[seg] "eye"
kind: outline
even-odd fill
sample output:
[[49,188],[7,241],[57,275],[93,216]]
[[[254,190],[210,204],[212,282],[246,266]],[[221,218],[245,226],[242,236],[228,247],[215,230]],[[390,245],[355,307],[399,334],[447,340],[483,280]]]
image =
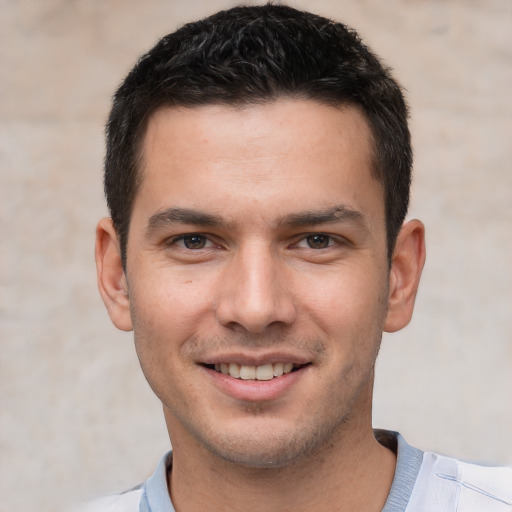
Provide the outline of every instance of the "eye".
[[179,245],[187,249],[192,250],[198,250],[210,247],[214,244],[205,236],[197,233],[193,233],[191,234],[186,234],[176,238],[171,242],[174,244]]
[[295,246],[300,248],[315,249],[324,249],[329,247],[335,244],[336,242],[332,237],[326,234],[320,233],[313,233],[302,238]]
[[316,249],[322,249],[330,246],[332,241],[330,236],[323,234],[313,234],[306,237],[305,240],[309,248]]

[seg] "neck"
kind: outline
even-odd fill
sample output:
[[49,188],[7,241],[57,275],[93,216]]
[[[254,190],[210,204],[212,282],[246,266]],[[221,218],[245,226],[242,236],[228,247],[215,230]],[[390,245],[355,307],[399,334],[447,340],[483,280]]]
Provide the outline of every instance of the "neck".
[[313,454],[282,467],[274,468],[257,468],[241,466],[218,458],[196,442],[194,450],[181,450],[183,446],[191,446],[190,439],[183,443],[174,438],[173,465],[172,472],[169,476],[169,489],[175,509],[179,512],[242,510],[249,512],[268,512],[281,509],[302,512],[321,510],[327,512],[364,510],[370,512],[382,510],[392,482],[396,461],[395,455],[376,441],[369,420],[366,425],[360,425],[349,430],[341,428],[336,438]]

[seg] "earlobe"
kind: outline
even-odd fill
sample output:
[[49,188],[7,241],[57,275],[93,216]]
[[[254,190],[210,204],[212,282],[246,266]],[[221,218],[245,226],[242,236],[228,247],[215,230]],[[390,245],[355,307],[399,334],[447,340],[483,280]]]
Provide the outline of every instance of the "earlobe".
[[130,306],[127,283],[122,263],[118,238],[111,219],[105,218],[98,223],[96,231],[96,239],[95,256],[96,262],[98,287],[110,317],[115,326],[124,331],[128,331],[132,330],[132,325],[130,313]]
[[403,328],[410,322],[420,279],[426,256],[425,245],[425,232],[424,225],[418,220],[411,220],[403,225],[397,239],[393,255],[389,279],[389,294],[388,311],[384,326],[385,332],[394,332]]

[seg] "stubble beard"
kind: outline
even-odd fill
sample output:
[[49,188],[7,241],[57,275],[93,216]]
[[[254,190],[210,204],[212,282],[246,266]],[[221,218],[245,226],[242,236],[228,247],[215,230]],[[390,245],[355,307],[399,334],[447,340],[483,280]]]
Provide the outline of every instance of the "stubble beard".
[[[214,460],[224,460],[227,464],[254,470],[276,468],[293,468],[305,463],[320,459],[335,446],[348,446],[351,441],[351,433],[361,420],[361,410],[365,409],[371,427],[371,396],[373,387],[374,365],[380,345],[380,340],[373,340],[374,351],[372,365],[363,369],[356,361],[354,366],[348,368],[335,388],[345,396],[337,402],[328,399],[322,404],[316,404],[310,416],[304,417],[299,421],[283,429],[274,429],[266,427],[248,429],[242,428],[237,433],[231,428],[224,431],[214,428],[195,416],[184,414],[180,407],[176,408],[154,389],[164,405],[171,440],[187,438],[209,457],[213,456]],[[238,346],[254,344],[254,340],[247,337],[226,340],[222,338],[210,339],[207,343],[195,335],[182,345],[179,358],[201,360],[196,355],[201,351],[201,347],[218,345],[224,347],[229,345]],[[306,352],[313,354],[313,359],[327,357],[326,346],[318,339],[293,339],[293,348],[299,346]],[[250,417],[255,418],[259,416],[264,423],[264,415],[271,416],[272,405],[254,403],[247,406],[246,410]],[[284,350],[288,342],[286,336],[279,336],[272,340],[272,344],[279,344]],[[330,390],[324,390],[324,395]]]
[[[293,468],[306,464],[314,464],[314,460],[322,460],[325,454],[331,451],[334,446],[349,448],[349,444],[353,441],[353,430],[358,428],[361,421],[361,408],[368,413],[369,423],[371,427],[371,398],[373,387],[374,365],[362,377],[357,388],[347,395],[345,400],[339,401],[337,411],[332,410],[331,403],[327,401],[322,407],[316,409],[306,421],[298,422],[286,430],[254,429],[250,432],[243,430],[237,435],[231,431],[220,432],[206,428],[204,424],[193,422],[188,418],[180,418],[171,413],[174,418],[194,439],[198,446],[216,459],[220,459],[231,465],[252,470]],[[248,413],[254,416],[267,413],[265,404],[252,404],[247,409]],[[346,387],[350,388],[350,373],[346,378]],[[351,371],[358,372],[361,368],[352,368]],[[172,428],[169,424],[172,439]],[[318,416],[324,420],[318,421]]]
[[334,444],[337,432],[350,420],[348,415],[335,418],[330,422],[319,425],[309,424],[296,425],[293,430],[276,433],[267,433],[259,434],[256,429],[250,439],[245,431],[240,437],[234,436],[225,439],[220,436],[203,437],[199,440],[211,454],[231,464],[256,469],[290,467],[300,463],[313,456],[317,457],[327,449]]

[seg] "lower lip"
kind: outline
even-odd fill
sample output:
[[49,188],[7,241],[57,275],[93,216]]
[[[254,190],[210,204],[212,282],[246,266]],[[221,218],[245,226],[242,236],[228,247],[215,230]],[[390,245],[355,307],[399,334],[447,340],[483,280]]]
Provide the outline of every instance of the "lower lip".
[[225,394],[237,400],[256,402],[274,400],[281,396],[298,382],[308,371],[310,364],[299,369],[284,375],[266,381],[237,379],[204,367],[204,369],[213,380],[215,385]]

